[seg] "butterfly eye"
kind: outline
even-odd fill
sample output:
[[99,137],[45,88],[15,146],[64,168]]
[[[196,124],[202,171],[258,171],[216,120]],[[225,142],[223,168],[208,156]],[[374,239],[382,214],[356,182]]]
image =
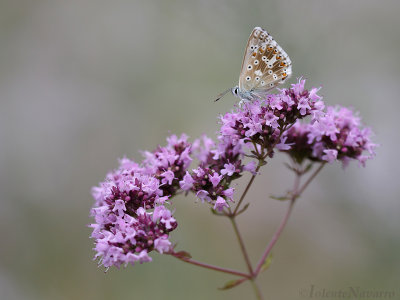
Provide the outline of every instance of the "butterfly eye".
[[239,94],[238,93],[238,89],[237,86],[234,90],[235,95]]

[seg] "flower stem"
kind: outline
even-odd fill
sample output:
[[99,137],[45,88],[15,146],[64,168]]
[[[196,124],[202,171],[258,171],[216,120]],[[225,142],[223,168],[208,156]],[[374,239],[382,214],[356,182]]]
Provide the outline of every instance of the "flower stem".
[[316,176],[322,169],[325,165],[326,163],[324,162],[320,164],[320,165],[308,179],[299,190],[297,193],[299,197],[302,193],[307,187]]
[[247,265],[248,270],[250,274],[253,274],[253,269],[245,247],[245,245],[242,238],[237,226],[236,222],[235,217],[236,216],[232,215],[228,218],[230,219],[235,232],[237,238],[243,255],[246,263]]
[[277,230],[274,234],[271,240],[265,250],[261,258],[258,263],[256,268],[254,272],[255,275],[258,275],[266,259],[270,253],[273,247],[279,238],[281,233],[283,230],[287,222],[293,207],[294,203],[295,202],[293,198],[290,200],[290,204],[286,213],[283,220],[282,220],[280,225]]
[[299,188],[301,176],[304,175],[301,173],[297,173],[293,189],[292,188],[290,203],[286,213],[277,230],[274,234],[271,240],[267,246],[261,258],[258,263],[256,268],[254,272],[254,276],[257,276],[259,274],[264,263],[280,236],[287,223],[294,205],[295,201],[307,187],[316,176],[321,170],[326,163],[322,163],[317,169],[308,179],[301,188]]
[[170,255],[184,262],[198,266],[208,269],[225,273],[246,278],[251,278],[251,275],[238,271],[221,267],[216,266],[200,262],[187,257],[183,257],[178,255],[180,254],[174,252],[170,252],[168,253],[164,253]]
[[232,214],[234,216],[235,216],[240,206],[248,191],[253,183],[256,176],[261,167],[261,166],[259,163],[255,171],[255,172],[252,176],[240,198],[238,203],[235,208]]
[[279,135],[276,141],[271,146],[267,152],[268,153],[264,154],[264,146],[262,146],[261,153],[258,152],[257,146],[255,142],[253,142],[254,148],[257,154],[259,162],[255,171],[247,185],[243,193],[240,198],[238,203],[235,208],[233,212],[234,217],[237,213],[241,204],[252,184],[262,165],[266,164],[265,159],[269,156],[270,156],[274,149],[274,148],[278,143],[279,142],[282,135],[286,129],[287,128],[285,128],[281,130]]
[[258,300],[263,300],[263,296],[259,287],[255,280],[256,279],[251,279],[253,280],[250,280],[255,293]]

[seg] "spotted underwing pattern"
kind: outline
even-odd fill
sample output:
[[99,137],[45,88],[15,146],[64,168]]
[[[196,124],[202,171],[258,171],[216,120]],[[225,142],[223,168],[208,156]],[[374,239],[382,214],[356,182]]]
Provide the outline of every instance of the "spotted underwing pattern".
[[282,83],[292,74],[291,61],[289,57],[286,53],[277,43],[268,32],[259,27],[255,27],[252,32],[248,40],[243,59],[241,71],[239,79],[239,91],[243,93],[249,92],[253,95],[261,96],[278,85]]

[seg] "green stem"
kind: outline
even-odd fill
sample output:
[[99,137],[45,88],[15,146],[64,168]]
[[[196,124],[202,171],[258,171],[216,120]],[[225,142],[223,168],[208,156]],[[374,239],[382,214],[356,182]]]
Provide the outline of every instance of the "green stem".
[[261,164],[259,163],[255,171],[255,172],[252,176],[240,198],[238,203],[235,208],[233,212],[233,216],[235,216],[239,208],[247,193],[253,183],[256,176],[261,167]]
[[239,201],[234,210],[233,215],[234,217],[238,211],[240,206],[248,191],[253,183],[256,176],[262,165],[266,164],[265,159],[273,152],[275,145],[279,142],[281,137],[283,133],[286,129],[282,129],[278,137],[276,142],[270,147],[269,152],[268,150],[266,154],[264,154],[264,146],[262,146],[261,153],[258,152],[257,146],[255,142],[253,142],[254,147],[256,152],[258,155],[258,159],[259,161],[256,169],[239,200]]
[[244,257],[245,261],[247,265],[248,270],[250,274],[253,274],[253,269],[245,247],[245,245],[242,238],[240,233],[238,229],[238,227],[236,223],[235,216],[230,216],[230,219],[235,232],[237,238],[241,249],[241,251]]
[[260,289],[255,280],[256,279],[252,279],[251,282],[252,286],[258,300],[263,300],[263,296]]

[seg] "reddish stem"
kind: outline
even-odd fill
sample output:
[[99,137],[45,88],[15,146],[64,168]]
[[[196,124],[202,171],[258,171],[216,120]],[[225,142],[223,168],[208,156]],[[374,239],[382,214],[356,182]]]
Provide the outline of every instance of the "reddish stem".
[[286,225],[289,218],[294,205],[295,201],[307,187],[316,176],[321,170],[326,163],[321,163],[317,170],[311,175],[301,188],[299,188],[300,180],[302,173],[297,173],[293,189],[291,195],[290,203],[286,213],[277,230],[274,234],[271,240],[267,246],[261,258],[258,263],[254,273],[255,278],[259,273],[266,259],[279,238],[282,232]]
[[229,269],[216,266],[200,262],[187,257],[180,256],[180,255],[174,252],[169,252],[171,253],[164,253],[170,255],[180,260],[190,264],[213,270],[238,276],[250,279],[251,277],[250,275],[239,271]]
[[270,253],[273,247],[279,238],[281,233],[286,225],[293,207],[294,202],[295,202],[293,198],[290,200],[290,204],[286,213],[280,225],[277,230],[274,234],[271,240],[265,250],[259,262],[258,263],[254,273],[256,277],[258,275],[266,259]]

